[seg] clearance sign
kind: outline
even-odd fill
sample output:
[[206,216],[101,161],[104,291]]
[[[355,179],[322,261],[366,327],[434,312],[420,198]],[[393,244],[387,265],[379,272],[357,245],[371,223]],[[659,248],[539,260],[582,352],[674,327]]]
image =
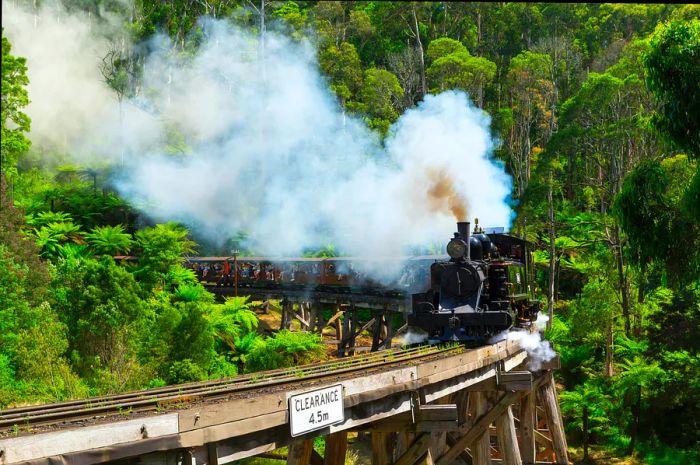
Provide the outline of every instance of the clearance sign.
[[288,400],[289,406],[289,414],[291,433],[292,436],[298,436],[314,430],[321,429],[327,426],[343,422],[344,421],[343,394],[342,384],[338,384],[320,389],[290,396]]

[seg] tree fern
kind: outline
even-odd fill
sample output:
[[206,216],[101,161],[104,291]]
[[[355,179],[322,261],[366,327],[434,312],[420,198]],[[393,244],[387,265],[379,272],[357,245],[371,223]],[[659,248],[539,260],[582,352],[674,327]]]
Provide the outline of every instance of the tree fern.
[[123,225],[117,225],[115,226],[100,226],[96,227],[89,233],[85,236],[92,249],[98,254],[103,255],[115,255],[128,253],[133,244],[133,240],[129,234],[125,233]]

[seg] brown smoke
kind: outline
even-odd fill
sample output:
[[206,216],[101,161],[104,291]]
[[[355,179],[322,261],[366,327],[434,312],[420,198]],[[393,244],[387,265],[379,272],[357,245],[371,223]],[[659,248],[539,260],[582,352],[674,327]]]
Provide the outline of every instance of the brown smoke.
[[467,205],[465,200],[455,189],[453,180],[448,173],[444,170],[437,171],[433,170],[428,170],[428,177],[431,183],[428,192],[431,207],[437,210],[447,211],[448,210],[453,214],[457,221],[466,221],[467,217]]

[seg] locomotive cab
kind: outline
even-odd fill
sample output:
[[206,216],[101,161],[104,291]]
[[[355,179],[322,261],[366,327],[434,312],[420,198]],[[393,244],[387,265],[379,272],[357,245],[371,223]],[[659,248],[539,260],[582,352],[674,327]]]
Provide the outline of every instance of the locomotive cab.
[[534,279],[534,267],[531,252],[532,244],[520,238],[508,234],[498,233],[490,233],[489,236],[494,246],[494,257],[489,264],[489,285],[491,306],[495,308],[502,308],[511,307],[516,317],[516,325],[522,327],[529,327],[536,319],[542,304],[535,298]]

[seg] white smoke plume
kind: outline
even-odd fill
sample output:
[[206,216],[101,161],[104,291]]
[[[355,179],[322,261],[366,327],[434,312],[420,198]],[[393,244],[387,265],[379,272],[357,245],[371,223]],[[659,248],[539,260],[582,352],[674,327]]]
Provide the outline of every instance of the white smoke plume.
[[46,153],[67,153],[78,163],[97,165],[118,161],[122,153],[139,151],[159,142],[161,125],[157,119],[127,102],[120,107],[116,95],[105,83],[99,67],[120,27],[119,18],[107,15],[100,25],[85,14],[77,12],[67,13],[63,7],[50,1],[42,2],[40,7],[34,11],[13,2],[2,1],[2,26],[12,45],[12,54],[27,58],[30,103],[25,111],[32,120],[30,137],[34,146]]
[[490,343],[494,343],[505,339],[518,341],[523,349],[527,351],[528,355],[528,369],[531,371],[536,371],[541,369],[543,363],[547,362],[553,359],[556,355],[549,341],[542,339],[542,332],[545,328],[549,318],[546,314],[539,312],[537,319],[534,323],[538,331],[532,332],[525,330],[519,330],[505,331],[491,338]]
[[370,257],[403,255],[409,246],[445,243],[455,228],[455,198],[435,197],[437,183],[447,183],[445,192],[463,202],[470,220],[478,216],[482,225],[509,226],[511,211],[505,200],[511,190],[510,178],[489,158],[492,149],[488,115],[472,106],[464,92],[448,92],[427,98],[401,116],[383,142],[358,119],[345,115],[318,69],[315,49],[306,41],[297,42],[275,33],[266,33],[264,50],[258,38],[223,21],[205,20],[201,23],[205,35],[195,56],[180,58],[166,38],[156,37],[146,46],[150,51],[144,63],[144,79],[138,97],[123,102],[121,123],[118,102],[102,81],[98,65],[107,48],[107,41],[97,38],[86,17],[63,15],[58,22],[47,12],[35,29],[33,16],[3,2],[3,23],[18,55],[28,56],[33,139],[36,145],[61,143],[76,155],[117,162],[124,156],[125,168],[118,185],[122,194],[158,221],[179,220],[211,238],[221,241],[242,230],[250,233],[248,247],[261,254],[292,255],[330,242],[346,254]]

